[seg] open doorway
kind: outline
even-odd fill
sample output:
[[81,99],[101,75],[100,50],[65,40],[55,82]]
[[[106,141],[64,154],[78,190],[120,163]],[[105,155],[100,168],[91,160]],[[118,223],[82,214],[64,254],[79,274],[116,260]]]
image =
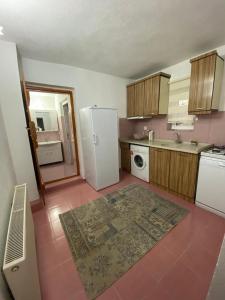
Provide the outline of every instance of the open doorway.
[[79,163],[76,134],[76,129],[74,109],[73,94],[71,90],[49,88],[26,84],[26,89],[28,97],[27,105],[26,109],[29,115],[31,121],[34,125],[36,137],[36,147],[33,147],[36,155],[37,168],[38,168],[41,179],[44,185],[77,176],[79,175]]

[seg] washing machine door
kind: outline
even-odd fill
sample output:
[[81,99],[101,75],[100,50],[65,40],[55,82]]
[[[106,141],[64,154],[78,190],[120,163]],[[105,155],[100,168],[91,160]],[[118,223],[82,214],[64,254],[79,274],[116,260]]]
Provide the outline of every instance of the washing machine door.
[[137,169],[141,170],[145,168],[146,164],[146,163],[143,156],[140,153],[136,153],[133,155],[133,159],[134,165]]

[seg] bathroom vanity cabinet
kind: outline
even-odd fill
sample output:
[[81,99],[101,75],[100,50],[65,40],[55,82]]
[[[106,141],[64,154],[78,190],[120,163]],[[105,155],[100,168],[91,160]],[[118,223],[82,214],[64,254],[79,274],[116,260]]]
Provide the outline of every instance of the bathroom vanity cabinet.
[[61,141],[52,141],[48,142],[42,142],[38,143],[37,153],[38,161],[39,165],[44,165],[58,162],[62,162],[63,160],[62,148]]

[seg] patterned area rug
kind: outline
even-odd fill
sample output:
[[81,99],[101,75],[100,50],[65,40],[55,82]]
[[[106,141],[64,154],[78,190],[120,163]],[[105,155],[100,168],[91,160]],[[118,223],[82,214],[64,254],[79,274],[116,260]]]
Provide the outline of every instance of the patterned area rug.
[[75,262],[88,297],[90,299],[94,299],[106,289],[109,287],[126,272],[144,255],[169,231],[187,214],[187,210],[161,197],[140,185],[133,184],[95,200],[87,204],[60,215],[60,219],[69,243]]

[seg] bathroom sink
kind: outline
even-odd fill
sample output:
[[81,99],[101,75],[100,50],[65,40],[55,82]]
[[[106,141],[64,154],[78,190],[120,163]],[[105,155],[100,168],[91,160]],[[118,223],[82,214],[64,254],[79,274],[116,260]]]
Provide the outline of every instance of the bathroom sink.
[[176,148],[178,149],[183,147],[183,143],[177,143],[174,141],[170,141],[172,142],[162,142],[158,144],[159,146],[163,147],[176,149]]
[[53,141],[39,142],[38,143],[39,146],[43,146],[55,144],[60,143],[62,142],[59,140],[57,141]]

